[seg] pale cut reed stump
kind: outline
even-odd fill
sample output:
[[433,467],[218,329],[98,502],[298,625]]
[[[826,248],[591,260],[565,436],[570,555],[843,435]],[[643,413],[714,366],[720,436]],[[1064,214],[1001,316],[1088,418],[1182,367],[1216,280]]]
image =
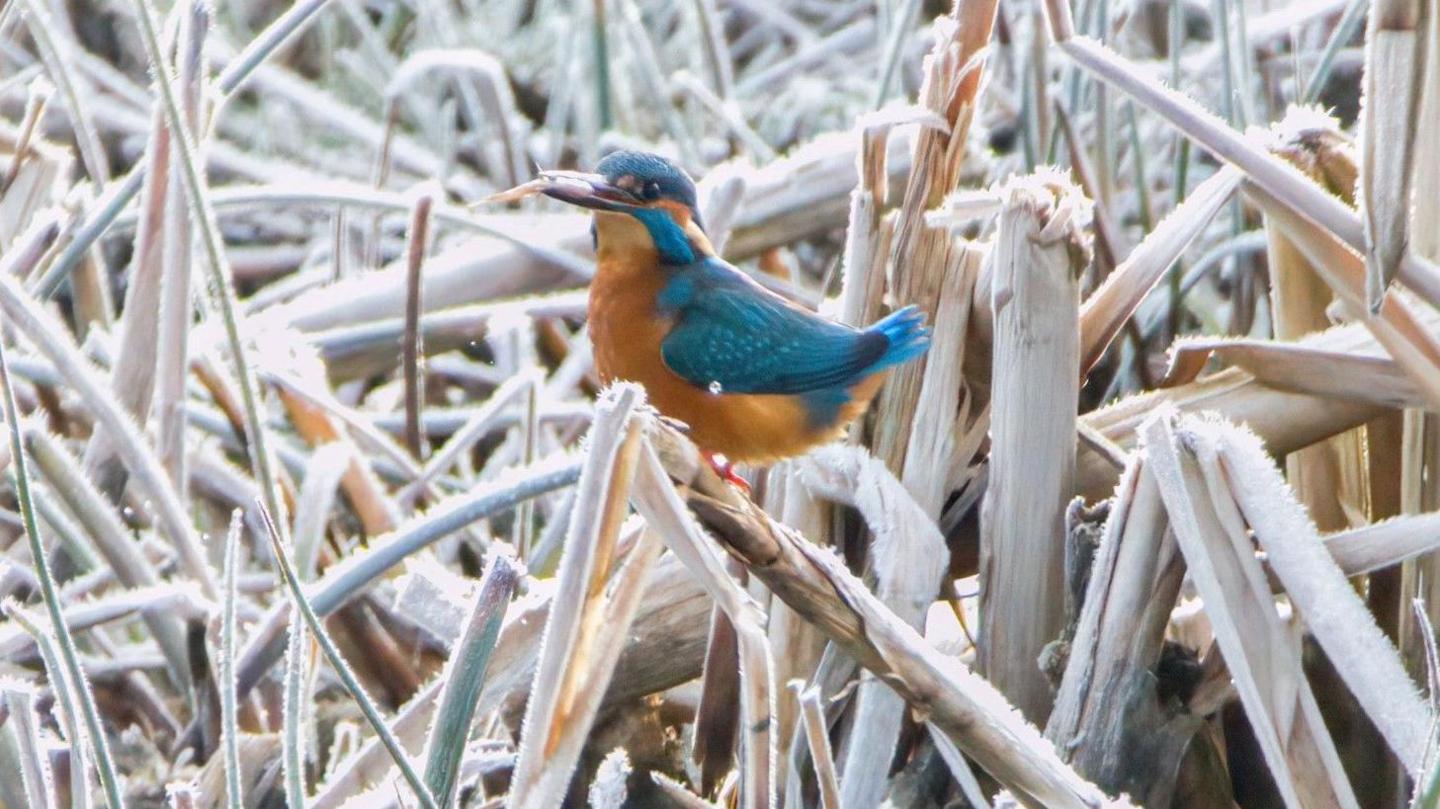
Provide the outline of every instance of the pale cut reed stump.
[[1051,687],[1038,661],[1046,645],[1060,636],[1063,624],[1065,508],[1074,491],[1079,356],[1078,276],[1088,262],[1090,204],[1067,178],[1049,170],[1011,181],[1000,191],[1003,203],[995,243],[992,290],[994,328],[990,481],[981,514],[981,629],[979,656],[980,669],[1032,722],[1043,723],[1051,705]]

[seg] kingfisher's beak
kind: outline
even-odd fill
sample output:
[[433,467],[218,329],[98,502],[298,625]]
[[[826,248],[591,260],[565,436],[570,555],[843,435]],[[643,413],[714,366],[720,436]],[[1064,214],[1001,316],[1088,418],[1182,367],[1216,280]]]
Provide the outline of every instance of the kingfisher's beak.
[[638,199],[628,191],[608,183],[601,174],[567,171],[542,171],[535,182],[540,192],[560,201],[595,210],[625,212],[640,207]]

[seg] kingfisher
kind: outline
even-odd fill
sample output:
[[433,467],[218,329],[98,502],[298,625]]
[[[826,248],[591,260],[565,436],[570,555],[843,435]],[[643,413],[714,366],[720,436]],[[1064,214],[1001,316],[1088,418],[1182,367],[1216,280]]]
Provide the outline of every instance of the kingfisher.
[[838,437],[867,408],[889,369],[920,356],[929,346],[930,333],[918,308],[905,306],[863,330],[840,324],[801,307],[768,290],[716,254],[703,226],[694,182],[685,171],[660,155],[620,150],[600,160],[594,173],[546,171],[522,188],[593,211],[592,234],[598,260],[588,299],[588,322],[596,370],[603,384],[625,379],[643,386],[650,402],[662,415],[686,424],[690,438],[720,472],[734,482],[732,463],[766,464],[799,454]]

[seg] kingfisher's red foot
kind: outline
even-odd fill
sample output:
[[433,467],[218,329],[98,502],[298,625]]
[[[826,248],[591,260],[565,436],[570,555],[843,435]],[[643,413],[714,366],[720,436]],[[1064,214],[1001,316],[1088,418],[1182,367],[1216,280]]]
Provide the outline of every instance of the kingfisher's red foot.
[[735,472],[734,464],[727,460],[723,460],[723,456],[713,452],[701,451],[702,456],[721,479],[739,488],[748,495],[751,490],[749,482]]

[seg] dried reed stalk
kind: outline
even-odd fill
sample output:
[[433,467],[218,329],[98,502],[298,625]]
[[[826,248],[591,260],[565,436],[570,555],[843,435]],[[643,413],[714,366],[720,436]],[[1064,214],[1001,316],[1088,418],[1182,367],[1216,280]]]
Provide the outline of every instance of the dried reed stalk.
[[[117,399],[133,417],[142,422],[148,414],[154,387],[159,321],[153,314],[159,307],[166,233],[166,197],[168,190],[170,144],[168,132],[163,126],[163,113],[156,104],[145,159],[150,163],[141,197],[141,218],[136,230],[134,254],[120,327],[119,345],[110,375],[110,383]],[[118,496],[124,470],[116,460],[105,432],[101,429],[92,434],[84,455],[87,473],[98,482],[101,490]]]
[[924,705],[929,720],[942,729],[963,751],[1029,807],[1090,807],[1127,805],[1113,801],[1060,762],[1050,746],[995,689],[953,657],[942,655],[877,599],[830,551],[821,549],[750,504],[735,501],[729,487],[701,462],[693,445],[661,423],[651,434],[671,476],[689,488],[688,503],[711,533],[776,595],[822,630],[835,644],[897,691],[912,705]]
[[[917,137],[911,170],[899,211],[890,260],[894,280],[891,292],[897,304],[916,304],[929,313],[937,311],[944,275],[962,253],[948,229],[927,223],[925,213],[940,203],[959,183],[968,132],[976,108],[985,59],[985,52],[999,4],[993,0],[966,0],[955,4],[950,15],[934,22],[934,46],[925,59],[919,105],[940,118],[945,127],[924,127]],[[888,416],[871,446],[890,469],[903,469],[927,361],[923,359],[898,368],[878,397],[876,408]]]
[[[820,449],[802,462],[803,479],[822,496],[858,508],[875,537],[870,549],[875,597],[915,631],[923,630],[926,612],[940,590],[945,571],[935,562],[948,552],[935,520],[941,503],[934,501],[928,509],[916,500],[879,460],[856,448],[834,446]],[[845,746],[841,796],[843,805],[878,805],[885,797],[890,766],[900,734],[904,712],[903,699],[875,679],[861,679],[853,703],[853,728]]]
[[[770,599],[767,632],[775,667],[775,682],[808,681],[815,673],[822,656],[826,641],[822,633],[779,599]],[[779,514],[784,523],[819,541],[823,541],[830,536],[833,515],[828,505],[802,483],[802,471],[797,464],[783,464],[770,473],[765,504],[768,513]],[[791,771],[792,756],[803,743],[809,749],[802,721],[800,699],[791,688],[776,694],[775,725],[778,733],[776,782],[785,784],[786,794],[802,774]]]
[[[159,328],[152,410],[155,421],[157,455],[178,490],[184,495],[188,478],[185,471],[186,380],[190,362],[189,343],[194,304],[192,300],[192,271],[193,237],[185,204],[183,183],[177,172],[169,172],[166,184],[165,211],[165,250],[162,260],[161,294],[158,313]],[[177,55],[179,87],[184,117],[192,132],[199,132],[208,112],[205,89],[205,46],[210,26],[210,6],[202,0],[192,0],[188,13],[182,17]],[[209,141],[202,139],[195,145],[203,155]]]
[[428,238],[433,198],[428,194],[417,197],[411,214],[406,255],[405,339],[402,349],[402,364],[405,383],[405,439],[407,448],[416,459],[423,460],[426,454],[420,427],[420,414],[425,394],[420,358],[423,352],[422,334],[419,328],[423,295],[423,267],[428,247]]
[[1137,246],[1084,302],[1080,316],[1081,342],[1080,374],[1086,375],[1096,364],[1144,299],[1184,251],[1201,233],[1232,195],[1240,180],[1240,173],[1231,166],[1218,171],[1199,186]]
[[827,726],[817,690],[813,687],[806,689],[801,681],[790,681],[790,688],[795,692],[800,703],[807,743],[812,753],[821,795],[820,806],[824,809],[842,809],[840,788],[837,782],[835,764],[830,748]]
[[643,429],[633,410],[644,400],[642,391],[626,384],[611,390],[599,405],[577,491],[575,513],[558,572],[559,590],[550,610],[525,718],[509,800],[515,807],[545,807],[562,800],[614,666],[638,602],[641,582],[660,546],[643,530],[624,574],[616,579],[629,585],[612,595],[606,591],[636,470]]
[[[665,468],[648,437],[642,449],[633,500],[636,510],[640,513],[722,609],[736,632],[740,676],[740,806],[744,809],[763,809],[776,805],[774,707],[774,670],[758,607],[725,570],[719,552],[685,508],[685,504],[668,479]],[[657,420],[650,425],[649,436],[666,427]]]
[[1409,247],[1412,178],[1414,174],[1418,116],[1425,63],[1425,38],[1419,30],[1424,0],[1378,0],[1371,10],[1365,39],[1366,59],[1364,79],[1362,153],[1359,191],[1363,200],[1367,303],[1372,313],[1379,313],[1387,289]]
[[[1365,519],[1365,484],[1363,436],[1357,429],[1286,456],[1287,478],[1321,530],[1339,530]],[[1270,272],[1273,331],[1277,339],[1293,340],[1331,326],[1326,308],[1336,297],[1281,227],[1267,222],[1267,264]],[[1319,184],[1353,206],[1357,164],[1352,150],[1335,127],[1294,112],[1276,131],[1277,142],[1274,150]]]
[[[1046,0],[1046,9],[1052,33],[1064,53],[1102,82],[1119,88],[1140,103],[1158,113],[1205,148],[1244,171],[1249,180],[1262,187],[1289,209],[1326,229],[1354,250],[1366,249],[1360,215],[1320,189],[1293,168],[1269,154],[1189,98],[1151,78],[1149,73],[1092,39],[1075,35],[1068,4],[1055,0]],[[1409,252],[1402,257],[1398,277],[1424,300],[1433,304],[1440,302],[1440,275],[1431,261]]]
[[1406,673],[1393,645],[1380,632],[1340,566],[1322,546],[1313,523],[1280,478],[1262,445],[1248,430],[1224,425],[1207,425],[1206,440],[1212,443],[1238,506],[1290,600],[1360,704],[1414,779],[1422,772],[1434,722],[1433,709],[1423,701]]
[[[1413,677],[1432,668],[1429,651],[1432,632],[1423,627],[1426,620],[1433,625],[1440,614],[1440,556],[1433,553],[1405,564],[1401,573],[1397,630],[1402,652]],[[1440,434],[1440,419],[1434,412],[1405,411],[1400,444],[1400,511],[1410,513],[1429,511],[1440,505]],[[1440,229],[1433,224],[1440,220],[1440,201],[1435,192],[1440,189],[1440,144],[1432,137],[1415,137],[1414,146],[1413,204],[1408,233],[1415,253],[1433,260],[1440,259]],[[1440,46],[1440,12],[1429,2],[1425,8],[1423,31],[1427,53],[1424,78],[1419,85],[1420,96],[1412,131],[1425,134],[1440,124]],[[1426,605],[1424,621],[1410,607],[1417,598]],[[1394,123],[1379,122],[1381,128],[1394,128]]]
[[1196,433],[1206,426],[1195,420],[1181,422],[1173,409],[1159,411],[1142,429],[1150,468],[1159,487],[1174,534],[1203,603],[1218,644],[1275,783],[1287,807],[1326,806],[1359,808],[1301,665],[1297,639],[1278,614],[1262,570],[1245,533],[1242,515],[1218,467],[1214,446]]
[[[1218,338],[1181,338],[1172,345],[1170,366],[1161,386],[1188,384],[1212,357],[1224,366],[1242,370],[1256,381],[1271,388],[1337,400],[1366,403],[1388,408],[1427,407],[1428,401],[1391,359],[1367,353],[1314,347],[1328,337],[1324,332],[1295,342]],[[1338,328],[1352,333],[1360,324]]]
[[[994,330],[990,475],[981,516],[981,632],[978,662],[982,671],[1031,719],[1041,723],[1050,711],[1051,689],[1037,662],[1044,646],[1060,636],[1065,617],[1063,601],[1053,596],[1064,589],[1064,512],[1074,489],[1079,353],[1078,279],[1089,261],[1089,202],[1061,174],[1041,173],[1010,181],[1000,192],[1003,200],[992,267]],[[1036,390],[1037,380],[1045,380],[1046,390]]]

